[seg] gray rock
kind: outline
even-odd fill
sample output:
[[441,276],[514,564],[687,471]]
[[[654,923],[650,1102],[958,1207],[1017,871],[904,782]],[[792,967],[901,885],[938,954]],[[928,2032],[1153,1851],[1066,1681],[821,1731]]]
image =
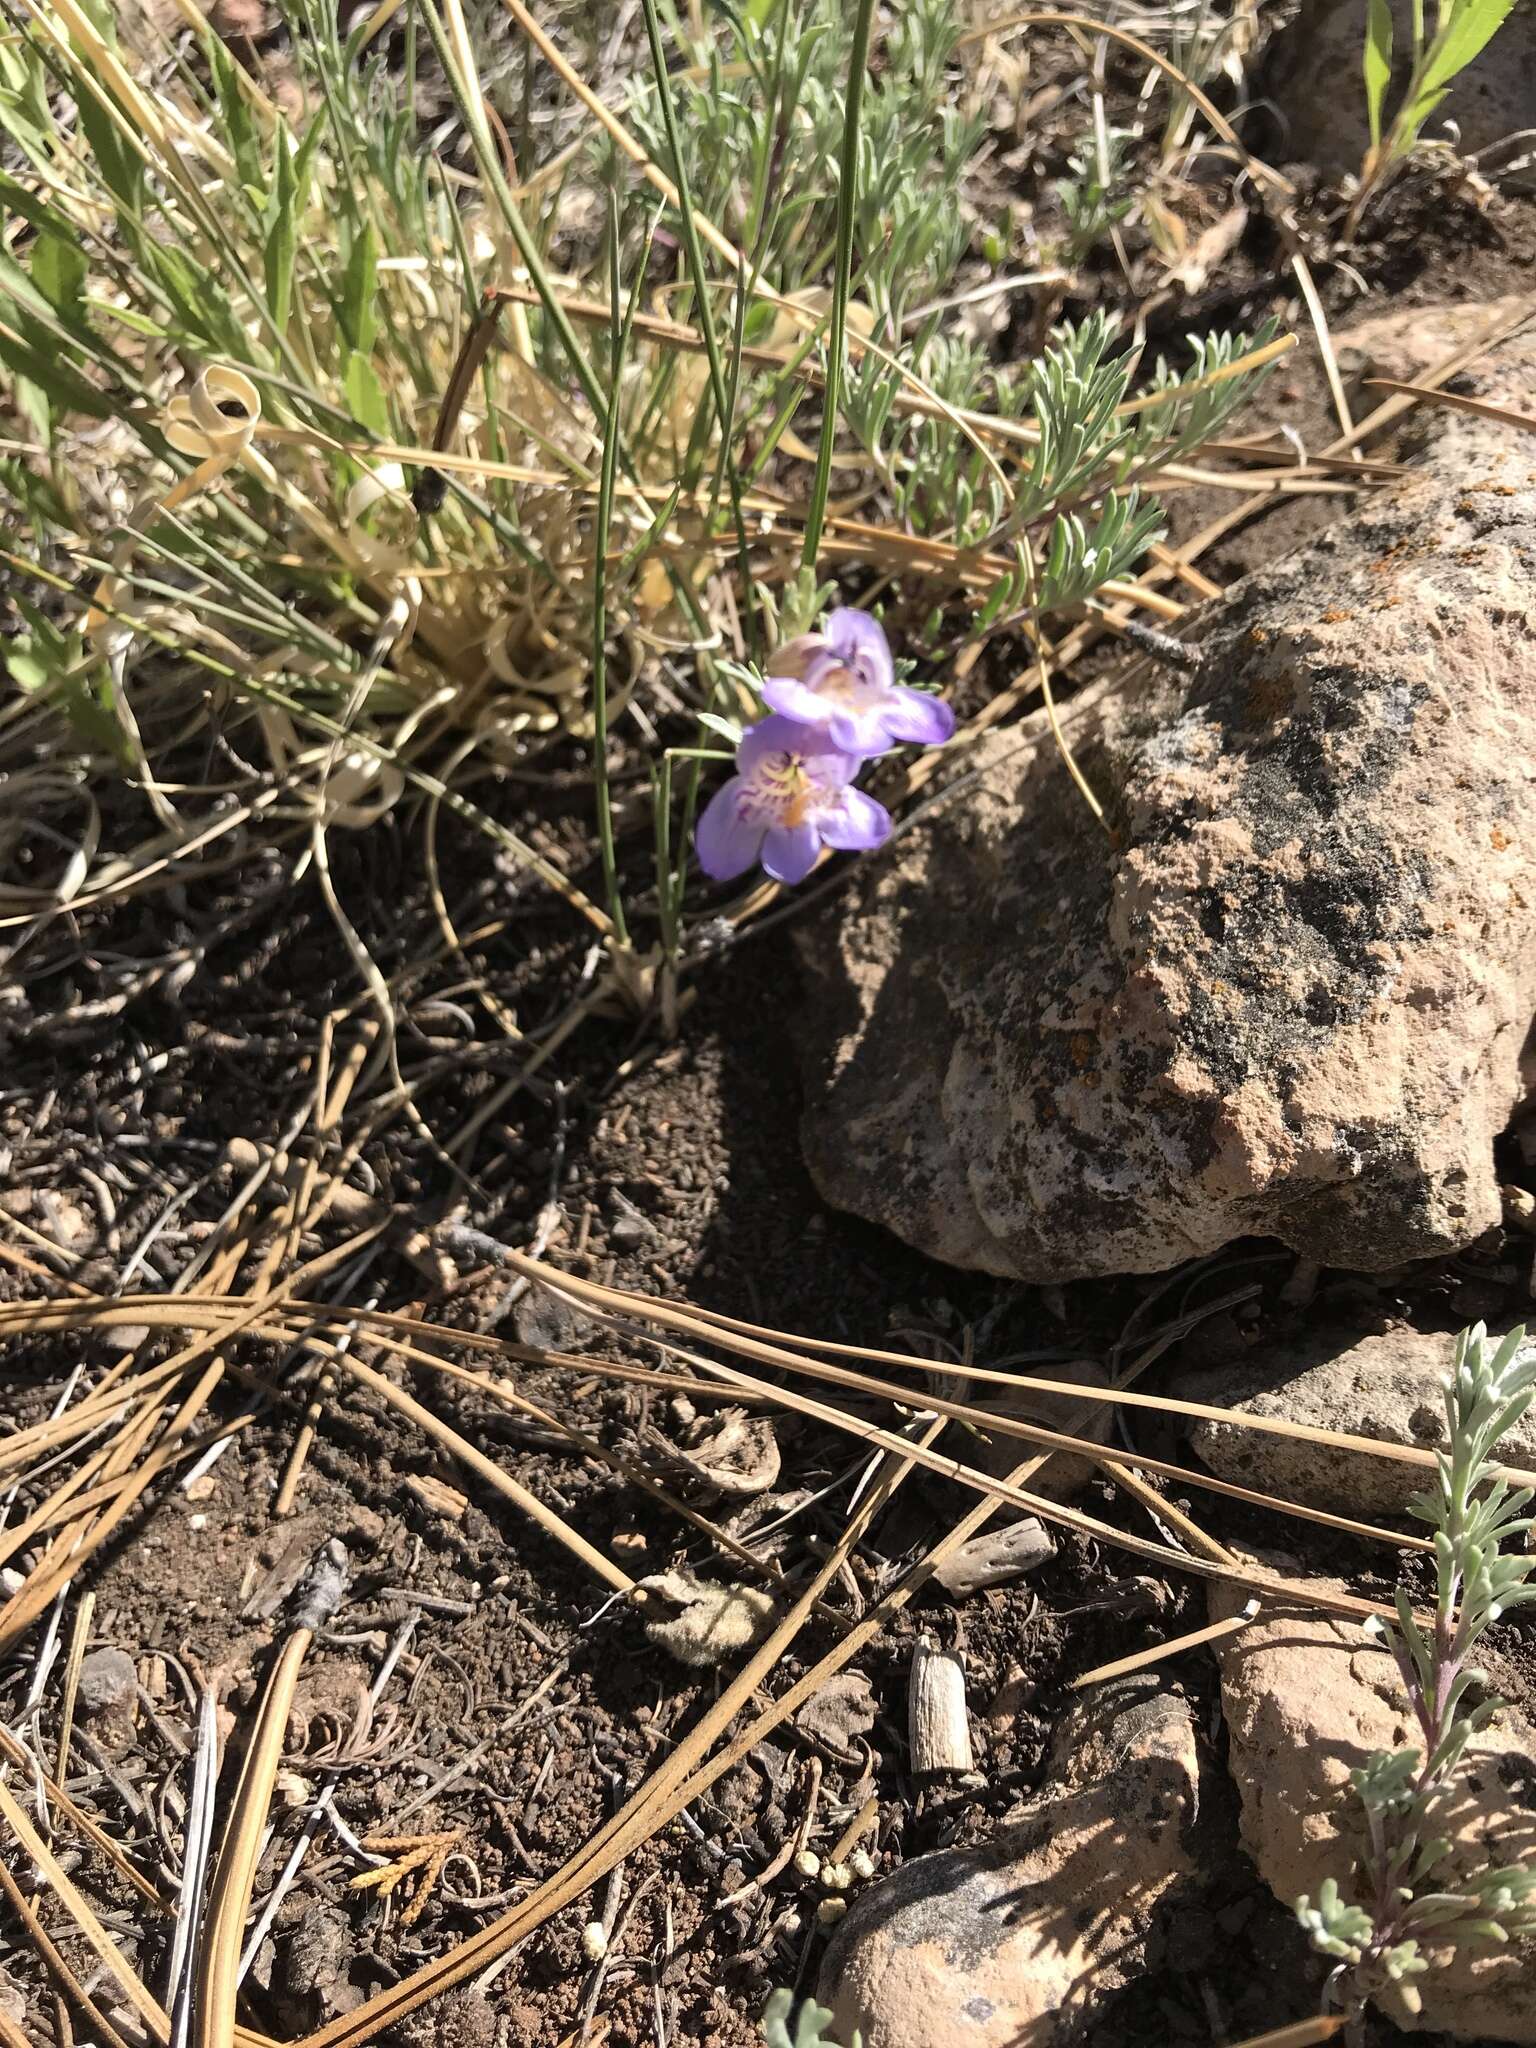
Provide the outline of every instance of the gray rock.
[[1049,1788],[988,1844],[918,1857],[857,1897],[824,1956],[817,1997],[833,2012],[832,2034],[845,2042],[861,2029],[865,2048],[1053,2048],[1088,2018],[1094,2001],[1136,1975],[1158,1907],[1193,1870],[1183,1837],[1197,1810],[1199,1762],[1188,1703],[1159,1691],[1156,1678],[1142,1674],[1099,1689],[1074,1707],[1056,1731]]
[[[815,997],[802,1011],[808,1161],[824,1195],[951,1263],[1037,1282],[1167,1268],[1248,1235],[1273,1235],[1316,1261],[1370,1270],[1468,1245],[1501,1216],[1491,1144],[1525,1094],[1520,1055],[1536,1002],[1536,456],[1528,439],[1488,421],[1445,414],[1420,472],[1358,502],[1346,520],[1210,607],[1192,675],[1133,668],[1083,692],[1066,710],[1068,736],[1114,830],[1095,825],[1040,722],[984,740],[965,760],[978,781],[928,815],[802,942]],[[1481,366],[1475,381],[1489,395],[1519,398],[1536,363],[1530,334]]]
[[[1446,1441],[1442,1388],[1451,1363],[1454,1338],[1402,1329],[1362,1337],[1355,1331],[1324,1328],[1306,1331],[1257,1349],[1232,1364],[1177,1376],[1167,1390],[1177,1398],[1431,1451]],[[1338,1447],[1260,1433],[1227,1423],[1196,1422],[1190,1428],[1190,1442],[1204,1463],[1219,1477],[1324,1510],[1371,1518],[1404,1514],[1410,1498],[1432,1481],[1428,1469]],[[1536,1415],[1528,1414],[1503,1440],[1499,1455],[1506,1464],[1536,1469]]]
[[86,1719],[134,1711],[137,1695],[137,1672],[133,1658],[120,1648],[104,1647],[89,1652],[82,1660],[78,1677],[77,1704],[82,1717]]

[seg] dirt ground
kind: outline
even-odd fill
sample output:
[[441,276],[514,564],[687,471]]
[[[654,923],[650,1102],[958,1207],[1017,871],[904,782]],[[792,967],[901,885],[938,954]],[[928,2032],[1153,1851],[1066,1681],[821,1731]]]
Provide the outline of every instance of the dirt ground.
[[[395,1115],[363,1143],[349,1185],[394,1218],[382,1240],[331,1278],[336,1300],[411,1306],[456,1327],[580,1349],[597,1338],[535,1294],[508,1307],[506,1274],[467,1257],[445,1285],[412,1236],[449,1210],[503,1244],[526,1245],[551,1201],[560,1217],[546,1257],[561,1270],[794,1330],[954,1359],[970,1332],[978,1355],[1104,1360],[1124,1334],[1254,1287],[1153,1371],[1326,1314],[1371,1329],[1402,1316],[1433,1330],[1522,1312],[1536,1290],[1530,1239],[1497,1237],[1454,1260],[1382,1277],[1325,1272],[1303,1306],[1282,1299],[1295,1262],[1271,1243],[1242,1246],[1188,1276],[1029,1289],[941,1268],[818,1200],[800,1157],[796,953],[836,901],[699,961],[675,1042],[624,1019],[594,1019],[484,1125],[456,1180],[438,1149],[522,1062],[485,1008],[487,991],[536,1039],[576,986],[587,946],[558,902],[487,857],[485,841],[445,815],[436,834],[444,892],[463,951],[443,947],[417,812],[404,808],[335,850],[337,892],[386,975],[419,963],[400,1002],[398,1058],[426,1128]],[[367,1394],[328,1392],[292,1514],[271,1512],[308,1385],[272,1346],[244,1344],[238,1361],[280,1392],[192,1487],[156,1486],[94,1567],[94,1641],[128,1650],[146,1687],[133,1736],[115,1755],[80,1733],[69,1787],[156,1882],[175,1882],[166,1847],[201,1677],[218,1672],[235,1718],[255,1700],[293,1579],[328,1536],[347,1547],[350,1587],[304,1669],[284,1763],[294,1815],[328,1781],[343,1825],[360,1840],[452,1830],[456,1846],[417,1916],[348,1884],[356,1859],[323,1828],[253,1967],[248,2013],[278,2039],[309,2030],[460,1942],[553,1870],[608,1818],[716,1694],[719,1677],[669,1661],[565,1550]],[[283,852],[262,854],[106,914],[54,923],[16,958],[0,1012],[0,1210],[0,1236],[64,1280],[104,1291],[171,1284],[234,1192],[242,1145],[278,1147],[311,1079],[317,1020],[331,1010],[366,1019],[353,965],[312,874],[294,887]],[[727,1903],[796,1830],[813,1764],[830,1813],[878,1799],[877,1868],[986,1833],[1039,1783],[1049,1731],[1074,1676],[1203,1622],[1197,1579],[1150,1580],[1126,1558],[1065,1533],[1053,1563],[1015,1586],[956,1604],[929,1595],[853,1667],[870,1684],[874,1725],[842,1739],[789,1722],[622,1868],[624,1935],[586,2024],[589,2040],[740,2048],[770,1987],[815,1982],[820,1891],[791,1869],[742,1903]],[[1148,1975],[1098,2015],[1094,2045],[1234,2041],[1311,2009],[1325,1970],[1239,1850],[1211,1659],[1196,1651],[1166,1668],[1191,1699],[1209,1751],[1200,1827],[1204,1885],[1158,1928]],[[1536,287],[1536,206],[1406,180],[1352,260],[1320,269],[1330,317]],[[465,1388],[417,1379],[414,1393],[635,1575],[706,1560],[709,1548],[613,1473]],[[494,1977],[404,2021],[390,2041],[549,2048],[581,2035],[592,1969],[581,1931],[606,1905],[601,1889],[516,1949]],[[980,1780],[940,1796],[914,1791],[906,1766],[905,1680],[916,1631],[964,1649]],[[1215,287],[1156,315],[1150,343],[1295,308],[1283,247],[1257,217]],[[841,1529],[861,1459],[820,1427],[779,1419],[786,1484],[813,1492],[779,1561],[796,1573]],[[579,749],[556,747],[525,777],[477,786],[476,801],[579,868],[593,851],[570,806]],[[917,1475],[873,1529],[837,1599],[856,1613],[964,1503],[957,1486]],[[518,1384],[613,1447],[675,1424],[663,1392],[526,1368]],[[112,1355],[99,1336],[11,1346],[0,1362],[0,1420],[14,1428],[48,1413],[73,1367],[97,1371]],[[1248,524],[1201,564],[1226,581],[1336,513],[1336,500],[1300,499]],[[1317,447],[1332,431],[1316,353],[1304,344],[1273,379],[1263,411]],[[127,1892],[92,1872],[105,1920],[154,1983],[166,1945]],[[1376,1556],[1310,1531],[1307,1561],[1379,1593]],[[1257,1519],[1202,1496],[1198,1511],[1213,1535],[1255,1545],[1273,1536]],[[0,1712],[17,1712],[33,1672],[30,1648],[0,1668]],[[46,2035],[42,1986],[14,1947],[0,1961]],[[1126,1448],[1179,1456],[1170,1430],[1122,1415]],[[1084,1503],[1106,1520],[1141,1527],[1111,1486],[1096,1483]],[[1332,197],[1303,193],[1300,222],[1324,246]],[[786,1685],[831,1639],[815,1625],[773,1683]],[[367,1688],[414,1615],[393,1679],[372,1708]],[[281,1821],[256,1890],[263,1897],[291,1839]],[[1210,506],[1176,497],[1175,535],[1200,525]],[[1505,1176],[1536,1191],[1536,1174],[1512,1143]],[[37,1274],[6,1268],[5,1298],[39,1291]],[[334,1218],[300,1252],[317,1255],[348,1235]],[[426,1478],[466,1497],[461,1512],[432,1504]],[[1503,1648],[1520,1665],[1530,1625],[1512,1624]]]

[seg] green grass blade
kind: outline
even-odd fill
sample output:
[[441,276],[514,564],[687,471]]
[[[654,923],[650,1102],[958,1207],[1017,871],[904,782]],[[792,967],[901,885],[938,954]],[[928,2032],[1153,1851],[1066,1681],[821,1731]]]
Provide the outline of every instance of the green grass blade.
[[1382,134],[1382,116],[1391,75],[1394,31],[1388,0],[1368,0],[1367,32],[1363,53],[1363,64],[1370,138],[1373,149],[1379,148]]
[[846,344],[846,324],[857,202],[859,124],[874,8],[873,0],[858,0],[849,59],[838,196],[837,237],[823,422],[801,556],[803,568],[814,571],[825,520],[839,420],[841,388]]

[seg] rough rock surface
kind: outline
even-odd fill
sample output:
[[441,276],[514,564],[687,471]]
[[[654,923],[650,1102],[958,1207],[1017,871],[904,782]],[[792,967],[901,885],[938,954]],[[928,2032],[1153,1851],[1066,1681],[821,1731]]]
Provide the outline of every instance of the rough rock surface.
[[[1166,1268],[1248,1234],[1273,1235],[1320,1262],[1370,1269],[1468,1244],[1500,1217],[1490,1146],[1522,1095],[1521,1050],[1536,1007],[1536,836],[1529,824],[1536,771],[1536,443],[1494,423],[1445,413],[1422,468],[1283,561],[1248,577],[1206,615],[1192,674],[1133,667],[1082,694],[1065,717],[1072,745],[1114,828],[1095,827],[1041,724],[993,736],[966,758],[977,777],[869,870],[848,910],[817,925],[803,944],[816,999],[805,1007],[806,1153],[824,1195],[954,1264],[1037,1281]],[[1536,361],[1531,334],[1503,347],[1471,381],[1491,396],[1520,399]]]
[[[1442,1388],[1451,1363],[1454,1338],[1405,1328],[1364,1336],[1353,1330],[1325,1327],[1304,1330],[1260,1347],[1230,1364],[1176,1376],[1167,1389],[1175,1397],[1431,1451],[1446,1441]],[[1260,1433],[1222,1422],[1193,1423],[1189,1439],[1201,1459],[1219,1477],[1324,1510],[1368,1517],[1402,1515],[1411,1497],[1433,1480],[1429,1470],[1365,1453]],[[1502,1462],[1536,1470],[1536,1416],[1527,1414],[1501,1442]]]
[[[1361,66],[1368,0],[1306,0],[1297,18],[1270,43],[1263,85],[1285,123],[1284,160],[1307,162],[1329,177],[1358,172],[1370,139]],[[1431,116],[1424,132],[1429,139],[1444,139],[1448,123],[1455,123],[1462,152],[1481,152],[1529,127],[1536,102],[1536,11],[1527,0],[1520,0],[1494,40],[1457,76],[1447,97]],[[1388,119],[1395,112],[1407,85],[1412,37],[1410,0],[1389,0],[1398,59],[1387,101]],[[1508,153],[1511,158],[1524,154],[1518,146]],[[1529,173],[1515,175],[1528,185]]]
[[[1348,1777],[1374,1751],[1413,1742],[1411,1713],[1391,1657],[1354,1624],[1308,1613],[1274,1611],[1246,1631],[1217,1643],[1231,1769],[1241,1792],[1243,1841],[1265,1880],[1286,1905],[1304,1894],[1314,1897],[1329,1874],[1344,1888],[1360,1846],[1360,1814]],[[1536,1856],[1536,1727],[1513,1706],[1473,1741],[1461,1791],[1445,1814],[1445,1832],[1464,1847],[1468,1868],[1531,1862]],[[1437,1967],[1416,1980],[1424,2005],[1418,2020],[1394,2011],[1398,2024],[1478,2040],[1536,2043],[1536,1946],[1528,1942],[1493,1951],[1468,1948],[1443,1952]],[[1221,1585],[1211,1591],[1213,1618],[1225,1618],[1243,1604],[1242,1592]]]
[[90,1724],[95,1739],[113,1756],[123,1753],[133,1740],[138,1718],[137,1670],[133,1658],[120,1648],[103,1646],[89,1652],[82,1660],[78,1677],[77,1706],[82,1721]]
[[1072,1711],[1056,1731],[1050,1788],[987,1845],[918,1857],[856,1898],[823,1959],[818,1998],[833,2011],[832,2034],[846,2042],[861,2028],[865,2048],[1050,2048],[1071,2037],[1096,1997],[1127,1983],[1141,1965],[1156,1906],[1192,1868],[1180,1838],[1197,1810],[1199,1754],[1187,1703],[1157,1690],[1157,1679],[1141,1676],[1103,1688]]

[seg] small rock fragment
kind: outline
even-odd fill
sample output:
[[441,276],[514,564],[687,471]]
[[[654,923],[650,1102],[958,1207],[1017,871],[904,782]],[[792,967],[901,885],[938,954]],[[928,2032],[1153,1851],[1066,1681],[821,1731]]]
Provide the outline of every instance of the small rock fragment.
[[1055,1544],[1039,1520],[1031,1517],[1001,1528],[989,1530],[963,1544],[940,1565],[933,1576],[941,1589],[960,1600],[988,1587],[1005,1584],[1055,1557]]
[[[1398,1329],[1370,1335],[1335,1326],[1310,1329],[1257,1348],[1231,1364],[1175,1378],[1168,1391],[1178,1398],[1432,1452],[1446,1441],[1442,1388],[1455,1347],[1453,1336]],[[1337,1446],[1246,1429],[1238,1423],[1197,1421],[1190,1428],[1190,1442],[1201,1460],[1219,1477],[1316,1508],[1370,1518],[1400,1516],[1434,1476],[1426,1467]],[[1536,1415],[1527,1415],[1508,1432],[1499,1449],[1503,1463],[1536,1470]]]
[[796,1712],[795,1725],[812,1737],[845,1754],[856,1738],[873,1728],[876,1717],[876,1702],[868,1679],[862,1673],[845,1671],[832,1677]]
[[722,1584],[699,1580],[690,1571],[676,1570],[639,1580],[637,1591],[662,1611],[644,1623],[648,1638],[683,1663],[701,1669],[713,1668],[729,1656],[752,1647],[771,1628],[777,1612],[771,1597],[760,1589],[736,1583]]
[[1152,1675],[1141,1673],[1091,1693],[1070,1711],[1057,1730],[1048,1788],[987,1844],[917,1857],[856,1895],[824,1958],[817,1995],[834,2013],[831,2033],[846,2043],[859,2028],[868,2048],[1054,2048],[1084,2020],[1093,2001],[1138,1974],[1157,1907],[1194,1868],[1181,1839],[1198,1806],[1198,1751],[1186,1702],[1160,1693]]
[[76,1700],[81,1721],[90,1725],[92,1735],[110,1755],[122,1754],[133,1742],[138,1717],[138,1684],[135,1660],[120,1648],[103,1647],[89,1652],[81,1661]]

